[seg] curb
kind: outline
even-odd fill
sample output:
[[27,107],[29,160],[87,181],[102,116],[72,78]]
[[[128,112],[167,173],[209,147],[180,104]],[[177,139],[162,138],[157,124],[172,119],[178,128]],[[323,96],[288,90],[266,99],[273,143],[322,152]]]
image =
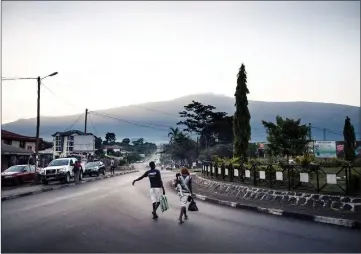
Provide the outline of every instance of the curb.
[[349,228],[357,229],[361,229],[361,222],[347,219],[331,217],[323,216],[311,215],[283,210],[279,209],[267,208],[243,204],[236,202],[225,201],[194,193],[194,198],[200,200],[211,203],[230,207],[240,209],[263,213],[291,218],[314,222],[334,225],[341,226]]
[[71,187],[77,185],[85,184],[87,183],[110,178],[117,176],[139,172],[139,170],[134,170],[132,171],[131,171],[116,173],[113,175],[107,175],[103,177],[90,178],[88,181],[80,182],[76,184],[75,183],[71,183],[63,185],[56,186],[44,189],[17,194],[13,195],[5,196],[1,197],[1,202],[3,202],[5,201],[19,198],[33,195],[42,193],[56,190]]

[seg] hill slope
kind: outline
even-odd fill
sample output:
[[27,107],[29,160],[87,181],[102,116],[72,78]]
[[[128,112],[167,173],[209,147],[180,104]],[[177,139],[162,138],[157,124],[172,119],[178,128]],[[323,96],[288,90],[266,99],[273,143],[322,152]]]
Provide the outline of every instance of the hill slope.
[[[104,137],[106,132],[113,132],[117,135],[118,139],[126,137],[133,138],[143,137],[149,141],[158,142],[163,142],[168,140],[167,135],[170,126],[174,127],[179,120],[178,113],[183,110],[183,106],[188,104],[193,100],[208,104],[215,105],[217,111],[224,111],[230,114],[234,114],[234,98],[212,94],[196,94],[167,101],[155,102],[96,111],[102,115],[90,114],[88,125],[88,132],[92,132],[97,135]],[[252,130],[252,141],[259,142],[266,141],[266,134],[260,120],[274,121],[277,114],[283,117],[296,118],[301,118],[304,124],[311,123],[313,127],[312,134],[315,139],[322,140],[324,133],[323,128],[327,128],[326,135],[326,140],[343,140],[342,132],[345,116],[348,115],[351,119],[357,133],[361,132],[360,129],[361,108],[352,106],[324,103],[302,102],[273,102],[249,101],[249,106],[252,118],[251,120]],[[41,136],[46,139],[50,138],[49,136],[57,131],[62,131],[69,127],[80,115],[72,115],[74,116],[52,117],[41,117]],[[2,125],[3,129],[24,135],[35,136],[36,118],[31,119],[23,119]],[[71,128],[84,130],[84,119],[81,120]],[[110,116],[115,118],[104,117],[104,115]],[[359,140],[361,135],[357,135]]]

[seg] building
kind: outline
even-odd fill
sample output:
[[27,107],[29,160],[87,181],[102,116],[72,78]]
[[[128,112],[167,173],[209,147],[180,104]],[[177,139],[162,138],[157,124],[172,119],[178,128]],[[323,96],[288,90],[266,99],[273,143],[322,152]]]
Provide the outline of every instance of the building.
[[76,153],[85,153],[89,154],[94,155],[95,149],[95,141],[96,137],[91,133],[85,133],[81,131],[77,130],[71,130],[69,131],[61,132],[57,132],[53,134],[53,152],[54,158],[65,157],[69,156]]
[[22,164],[26,164],[30,163],[30,160],[33,154],[32,150],[28,150],[21,148],[9,145],[2,142],[1,147],[1,171],[3,171],[10,167],[10,166]]
[[115,152],[121,152],[123,149],[123,147],[116,145],[104,145],[103,147],[103,151],[106,155],[108,149],[113,150]]
[[[2,144],[4,144],[12,146],[18,148],[29,150],[35,152],[36,142],[36,138],[34,137],[30,137],[21,135],[11,132],[5,130],[1,130],[1,136]],[[42,140],[41,138],[39,143],[43,141]]]

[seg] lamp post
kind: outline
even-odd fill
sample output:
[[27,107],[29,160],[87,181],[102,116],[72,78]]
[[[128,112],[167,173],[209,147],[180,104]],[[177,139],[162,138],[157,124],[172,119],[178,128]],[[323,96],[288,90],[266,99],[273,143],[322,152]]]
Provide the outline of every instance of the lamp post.
[[10,78],[9,79],[5,78],[1,79],[4,81],[9,80],[29,80],[27,79],[37,80],[37,119],[36,134],[36,138],[35,157],[36,155],[35,161],[36,159],[35,166],[35,172],[37,172],[39,164],[39,148],[38,150],[39,145],[39,141],[40,119],[40,94],[41,80],[42,80],[49,77],[54,76],[58,74],[58,72],[54,72],[42,78],[39,76],[36,78],[12,78],[14,79]]

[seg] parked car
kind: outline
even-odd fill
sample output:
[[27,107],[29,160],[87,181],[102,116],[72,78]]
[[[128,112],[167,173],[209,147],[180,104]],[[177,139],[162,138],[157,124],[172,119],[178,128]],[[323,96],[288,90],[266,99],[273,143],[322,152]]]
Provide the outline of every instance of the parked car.
[[[55,159],[49,163],[49,165],[40,171],[41,178],[42,184],[47,185],[49,181],[59,181],[62,183],[69,183],[71,178],[74,178],[74,173],[73,171],[74,165],[77,160],[77,158],[58,158],[60,159]],[[79,176],[79,180],[82,180],[83,176],[83,170],[80,170]]]
[[95,162],[90,162],[86,163],[85,168],[83,174],[86,175],[92,176],[93,175],[99,176],[101,172],[101,174],[105,175],[105,173],[106,169],[104,164],[100,161],[93,161]]
[[4,185],[9,183],[17,185],[27,182],[32,182],[35,178],[35,166],[33,165],[15,165],[10,167],[3,172],[1,174],[2,184],[5,184]]

